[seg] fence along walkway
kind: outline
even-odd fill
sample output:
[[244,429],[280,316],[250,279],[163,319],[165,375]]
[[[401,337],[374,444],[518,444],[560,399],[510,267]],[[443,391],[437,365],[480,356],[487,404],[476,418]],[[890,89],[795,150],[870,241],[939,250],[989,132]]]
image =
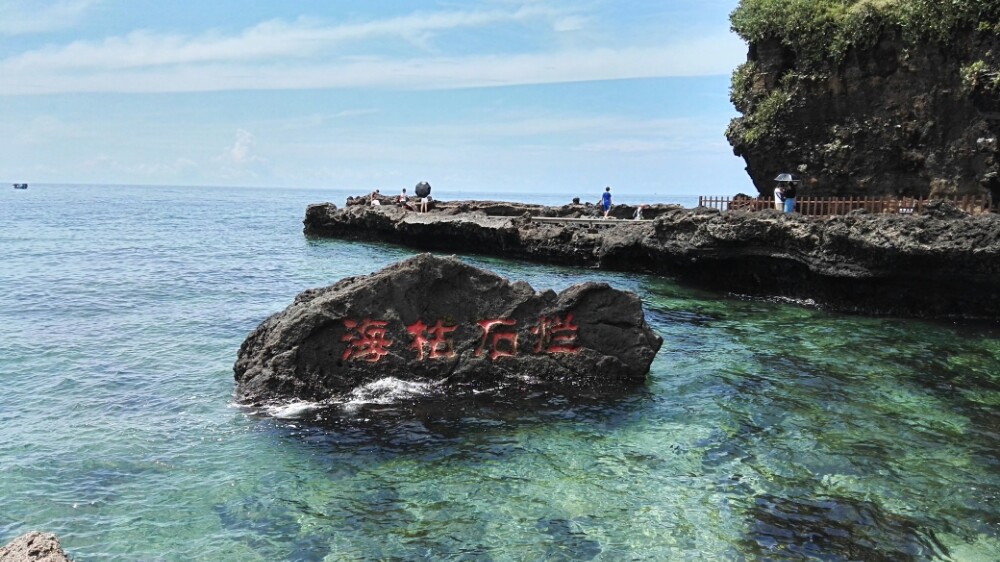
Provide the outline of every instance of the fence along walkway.
[[[991,198],[987,195],[966,195],[957,197],[945,197],[932,199],[922,198],[869,197],[853,198],[796,198],[795,211],[804,215],[843,215],[855,210],[863,209],[869,213],[890,214],[908,214],[921,213],[930,201],[943,199],[955,203],[960,209],[971,214],[987,213],[991,211]],[[725,210],[735,210],[756,211],[775,208],[773,198],[761,199],[699,196],[699,206]]]

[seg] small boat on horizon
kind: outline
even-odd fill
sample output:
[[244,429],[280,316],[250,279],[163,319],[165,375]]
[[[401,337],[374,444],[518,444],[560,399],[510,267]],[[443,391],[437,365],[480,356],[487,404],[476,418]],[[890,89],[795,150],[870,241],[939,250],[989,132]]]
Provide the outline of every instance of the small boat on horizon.
[[26,183],[14,183],[13,186],[14,189],[26,189],[28,188],[28,184]]

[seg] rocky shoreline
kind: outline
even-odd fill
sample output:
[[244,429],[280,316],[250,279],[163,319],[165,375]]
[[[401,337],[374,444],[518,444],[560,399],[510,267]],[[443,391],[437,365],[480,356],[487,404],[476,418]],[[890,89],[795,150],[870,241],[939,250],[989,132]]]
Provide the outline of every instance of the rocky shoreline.
[[391,206],[349,205],[341,210],[331,203],[310,205],[306,211],[304,232],[311,236],[394,243],[427,251],[482,254],[557,264],[666,275],[682,283],[740,295],[807,299],[826,309],[854,313],[954,320],[1000,321],[1000,218],[995,214],[967,215],[945,202],[932,205],[920,215],[897,216],[857,213],[844,216],[814,217],[768,211],[756,212],[692,209],[656,204],[644,210],[645,221],[624,220],[633,209],[617,208],[616,220],[574,224],[539,222],[535,217],[596,218],[595,206],[574,204],[554,207],[485,201],[436,202],[431,212],[418,213]]

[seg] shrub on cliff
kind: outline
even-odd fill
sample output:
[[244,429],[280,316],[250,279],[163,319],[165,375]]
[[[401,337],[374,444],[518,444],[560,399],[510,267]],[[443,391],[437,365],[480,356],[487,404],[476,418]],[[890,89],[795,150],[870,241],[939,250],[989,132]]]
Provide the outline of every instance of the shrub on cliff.
[[905,40],[914,43],[927,40],[946,42],[959,30],[1000,34],[1000,2],[993,0],[743,0],[730,16],[732,30],[750,43],[759,43],[775,38],[794,52],[799,69],[814,68],[825,62],[838,62],[851,47],[864,48],[876,40],[881,29],[888,25],[900,28]]

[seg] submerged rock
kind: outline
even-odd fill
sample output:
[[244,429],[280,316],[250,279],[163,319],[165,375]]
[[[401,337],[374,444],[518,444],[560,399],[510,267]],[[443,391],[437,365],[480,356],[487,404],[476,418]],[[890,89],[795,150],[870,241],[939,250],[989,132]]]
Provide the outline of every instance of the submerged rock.
[[931,529],[923,528],[915,521],[888,511],[875,503],[838,496],[827,496],[816,498],[790,498],[766,494],[757,498],[748,512],[751,519],[745,543],[749,552],[761,559],[773,559],[780,553],[783,559],[823,559],[823,554],[838,553],[837,560],[894,561],[903,560],[948,559],[948,552],[938,540]]
[[0,547],[0,561],[5,562],[70,562],[62,548],[55,534],[31,531],[15,539],[5,546]]
[[304,291],[288,308],[264,321],[242,344],[234,369],[238,402],[256,405],[293,399],[317,401],[344,399],[354,390],[387,378],[433,384],[455,392],[494,389],[511,384],[618,388],[643,382],[662,340],[646,323],[638,297],[601,283],[578,284],[558,294],[550,290],[538,293],[525,282],[514,282],[454,259],[423,254],[396,264],[368,276],[347,278],[327,288]]

